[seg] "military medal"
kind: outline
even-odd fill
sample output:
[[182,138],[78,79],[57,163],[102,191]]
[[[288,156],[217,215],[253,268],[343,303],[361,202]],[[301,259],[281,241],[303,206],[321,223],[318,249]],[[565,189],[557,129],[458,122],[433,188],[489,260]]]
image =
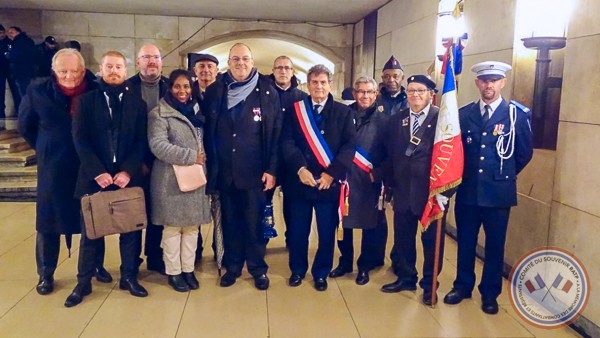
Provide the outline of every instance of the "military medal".
[[466,141],[467,144],[471,144],[472,143],[472,139],[471,136],[467,136]]
[[262,119],[260,107],[256,107],[258,108],[253,108],[253,112],[254,116],[253,118],[255,122],[260,122]]
[[409,124],[409,117],[408,117],[402,120],[402,126],[408,126]]
[[504,124],[496,124],[494,129],[493,134],[494,136],[501,135],[503,134]]
[[385,106],[382,105],[378,106],[377,110],[380,112],[383,112],[384,111],[384,107]]

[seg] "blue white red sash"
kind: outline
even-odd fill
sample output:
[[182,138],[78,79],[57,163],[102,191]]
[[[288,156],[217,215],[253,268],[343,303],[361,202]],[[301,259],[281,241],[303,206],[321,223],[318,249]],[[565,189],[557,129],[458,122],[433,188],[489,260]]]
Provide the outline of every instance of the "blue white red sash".
[[355,155],[353,159],[353,163],[359,167],[361,169],[367,173],[371,172],[373,168],[373,165],[369,159],[368,153],[363,149],[359,146],[356,146],[356,150]]
[[324,138],[320,132],[315,120],[314,117],[311,105],[310,106],[311,101],[308,97],[307,99],[300,101],[294,103],[295,111],[297,117],[301,128],[304,135],[313,153],[320,165],[324,168],[328,168],[334,158]]

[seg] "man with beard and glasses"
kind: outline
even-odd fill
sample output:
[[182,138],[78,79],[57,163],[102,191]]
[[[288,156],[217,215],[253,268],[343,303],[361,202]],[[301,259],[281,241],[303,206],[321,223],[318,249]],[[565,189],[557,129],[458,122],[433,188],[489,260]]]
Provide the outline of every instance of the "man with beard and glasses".
[[[168,89],[168,81],[166,77],[162,76],[162,59],[160,51],[157,46],[149,44],[141,47],[137,55],[136,64],[139,72],[127,80],[131,88],[132,93],[142,99],[146,104],[148,113],[157,106],[160,99],[164,97]],[[146,257],[146,265],[148,270],[158,272],[165,275],[165,266],[163,260],[163,253],[160,245],[162,237],[163,225],[156,225],[149,222],[145,232],[145,240],[144,253]],[[144,159],[144,164],[142,168],[142,173],[144,180],[143,186],[146,198],[146,203],[148,219],[150,219],[151,212],[150,190],[149,192],[150,172],[154,159],[154,155],[148,150]],[[141,237],[139,243],[137,250],[137,256],[141,256]],[[138,266],[142,262],[141,258],[138,258]]]
[[265,260],[266,243],[261,222],[266,201],[265,192],[274,187],[278,165],[279,139],[282,123],[279,98],[269,79],[260,75],[255,67],[250,48],[242,43],[236,43],[230,49],[228,61],[228,71],[206,90],[206,101],[207,132],[205,138],[208,178],[207,193],[219,192],[221,200],[224,249],[224,258],[223,263],[227,271],[219,281],[222,287],[229,287],[235,283],[245,263],[257,289],[265,290],[269,287],[268,266]]
[[504,250],[510,211],[511,207],[517,205],[516,179],[518,175],[531,160],[533,153],[532,133],[530,127],[528,109],[515,101],[507,102],[500,94],[506,83],[506,72],[510,70],[511,66],[502,62],[486,61],[474,65],[471,70],[476,73],[475,83],[480,93],[480,100],[471,103],[459,109],[459,115],[464,155],[464,170],[462,182],[457,191],[455,210],[458,252],[457,273],[453,288],[444,298],[445,304],[457,304],[466,298],[471,298],[476,279],[475,270],[476,249],[479,231],[482,224],[485,235],[485,259],[479,289],[482,299],[482,312],[495,315],[498,311],[497,298],[502,290],[502,273],[504,262]]
[[[143,180],[141,170],[148,143],[146,135],[147,123],[147,112],[145,102],[131,91],[125,82],[127,72],[125,55],[117,51],[109,51],[102,55],[100,69],[101,77],[99,88],[82,96],[73,124],[73,135],[74,145],[81,162],[74,195],[80,198],[88,194],[92,194],[104,189],[114,190],[135,186],[141,186]],[[91,278],[94,272],[97,252],[104,244],[104,238],[90,239],[86,236],[85,227],[82,222],[82,230],[78,265],[77,284],[73,291],[67,298],[64,305],[71,308],[82,302],[83,298],[92,292]],[[119,234],[119,247],[121,259],[121,276],[119,288],[128,291],[135,297],[146,297],[149,293],[138,283],[137,276],[138,269],[136,252],[140,240],[139,231]]]

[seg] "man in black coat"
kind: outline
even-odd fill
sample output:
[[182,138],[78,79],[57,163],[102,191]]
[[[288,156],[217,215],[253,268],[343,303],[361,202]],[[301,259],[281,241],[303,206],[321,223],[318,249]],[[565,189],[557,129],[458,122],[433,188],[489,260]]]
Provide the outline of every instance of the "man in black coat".
[[18,95],[18,90],[15,83],[9,77],[9,62],[7,58],[7,54],[9,50],[10,39],[6,35],[5,27],[0,24],[0,119],[5,118],[5,95],[7,79],[9,84],[10,90],[12,96]]
[[486,61],[474,65],[471,69],[477,76],[475,83],[481,94],[481,99],[460,109],[459,114],[464,154],[464,171],[462,183],[458,187],[455,210],[458,246],[457,275],[452,289],[443,300],[448,304],[457,304],[466,298],[470,298],[476,279],[474,268],[478,234],[482,225],[485,235],[485,260],[479,289],[482,299],[482,311],[488,314],[496,314],[498,310],[497,298],[502,290],[502,271],[504,263],[504,249],[511,206],[517,205],[516,179],[518,175],[531,160],[533,153],[532,134],[529,123],[529,117],[523,106],[515,102],[509,103],[502,98],[501,91],[506,82],[505,73],[511,69],[510,65],[494,61]]
[[[157,46],[149,44],[142,46],[138,52],[136,62],[139,72],[127,80],[131,90],[132,94],[140,98],[145,102],[148,113],[157,106],[160,99],[167,93],[168,87],[168,79],[162,75],[162,57],[160,51]],[[163,226],[153,224],[149,222],[145,232],[145,240],[144,253],[147,259],[146,265],[148,270],[155,271],[165,275],[165,269],[161,244]],[[142,167],[142,173],[144,180],[143,186],[146,199],[146,209],[149,221],[151,219],[150,184],[150,173],[154,160],[154,156],[148,147],[144,159],[144,163]],[[141,237],[140,239],[140,245],[137,249],[137,256],[141,256]],[[142,258],[138,258],[138,265],[142,263]]]
[[399,61],[392,55],[384,66],[382,74],[382,85],[379,96],[377,98],[378,105],[383,107],[383,112],[390,116],[396,115],[399,111],[408,107],[407,95],[406,94],[405,89],[401,84],[404,78],[404,71]]
[[311,270],[316,290],[325,291],[328,285],[326,279],[332,268],[335,237],[335,230],[340,221],[338,213],[340,194],[340,181],[345,180],[347,170],[351,166],[354,154],[356,132],[353,121],[353,115],[350,108],[335,101],[330,93],[333,73],[323,65],[316,65],[308,70],[308,89],[311,95],[304,100],[295,103],[295,111],[291,114],[286,114],[282,144],[282,150],[286,164],[286,177],[291,205],[291,222],[288,226],[289,240],[289,264],[291,275],[288,284],[293,287],[299,286],[308,269],[308,246],[313,210],[315,211],[318,231],[318,248]]
[[9,50],[6,55],[9,61],[9,69],[11,80],[14,82],[18,92],[18,96],[13,93],[13,99],[16,113],[18,109],[22,97],[26,94],[26,90],[31,80],[35,75],[35,47],[33,40],[24,32],[19,27],[13,26],[7,30],[7,35],[11,41],[9,45]]
[[372,78],[362,76],[354,82],[353,95],[355,102],[350,106],[353,110],[357,134],[357,148],[353,164],[348,171],[347,180],[349,195],[349,207],[348,214],[343,220],[343,239],[338,241],[338,247],[341,253],[339,264],[328,276],[334,278],[342,276],[352,271],[354,251],[353,246],[353,229],[362,229],[361,254],[357,261],[358,271],[356,278],[356,284],[363,285],[369,282],[369,271],[384,264],[385,250],[387,235],[387,224],[383,202],[383,186],[381,170],[381,163],[385,157],[384,134],[389,118],[386,114],[379,110],[375,102],[377,91],[377,82]]
[[[279,95],[281,105],[282,115],[294,114],[294,103],[304,99],[309,95],[298,88],[298,81],[294,73],[294,66],[291,59],[288,56],[282,55],[274,59],[273,72],[270,76],[274,86]],[[287,190],[285,180],[286,175],[284,174],[286,170],[284,161],[281,161],[278,178],[278,182],[281,186],[282,191],[284,195],[283,204],[283,218],[287,228],[291,221],[290,214],[290,199],[285,196]],[[288,232],[286,229],[285,236],[286,247],[289,247],[288,238]],[[273,189],[271,196],[268,200],[272,201]]]
[[223,238],[225,247],[223,263],[227,271],[220,281],[222,287],[232,286],[240,275],[245,261],[249,272],[254,278],[256,289],[265,290],[270,286],[267,274],[268,266],[264,258],[266,250],[266,240],[263,235],[261,220],[266,201],[265,192],[275,186],[275,177],[278,166],[278,142],[281,131],[282,120],[278,96],[270,81],[260,75],[254,65],[251,50],[245,44],[237,43],[230,49],[228,62],[229,70],[216,82],[208,88],[206,93],[207,119],[206,142],[209,180],[207,188],[207,193],[220,192],[222,211]]
[[[79,52],[72,50],[63,50],[55,56],[53,67],[53,76],[42,81],[34,82],[29,87],[20,107],[18,128],[21,135],[36,152],[38,160],[38,178],[36,208],[36,261],[39,280],[36,290],[39,294],[44,295],[51,293],[54,287],[54,273],[57,267],[60,247],[60,234],[66,234],[67,246],[70,251],[71,235],[80,233],[80,210],[79,201],[74,198],[75,180],[79,167],[79,159],[74,148],[71,127],[73,116],[78,106],[81,95],[97,88],[94,76],[87,76],[83,58]],[[111,282],[113,277],[103,268],[104,250],[98,254],[98,262],[95,273],[98,281]]]
[[52,58],[58,50],[57,41],[53,36],[47,36],[44,41],[39,44],[35,46],[36,70],[36,76],[44,78],[48,77],[52,74],[51,69]]
[[[394,192],[393,204],[394,214],[394,241],[392,265],[398,277],[396,281],[382,286],[382,291],[389,293],[415,290],[418,277],[416,266],[416,236],[418,228],[418,222],[422,215],[429,196],[430,172],[435,133],[439,108],[430,104],[435,90],[435,83],[425,75],[409,76],[407,90],[409,106],[392,117],[389,124],[388,135],[386,170],[387,182],[390,182]],[[435,256],[435,227],[430,227],[420,235],[424,254],[423,276],[419,282],[420,286],[424,291],[422,300],[425,305],[432,305],[432,285],[437,282],[437,276],[432,276]],[[439,274],[442,266],[444,242],[442,237],[438,259],[440,263]],[[447,199],[440,195],[437,199],[447,203]]]
[[[116,51],[108,51],[102,57],[100,71],[102,75],[98,89],[83,95],[73,125],[73,137],[76,150],[81,162],[74,195],[80,198],[87,194],[92,194],[104,189],[120,189],[133,186],[141,186],[142,182],[141,168],[147,149],[146,126],[146,104],[142,99],[130,91],[125,81],[127,72],[124,55]],[[77,276],[78,282],[75,288],[65,301],[65,307],[77,306],[92,291],[91,280],[94,268],[94,258],[104,242],[104,238],[96,239],[88,239],[82,223],[82,229]],[[137,261],[136,250],[140,239],[138,231],[120,234],[119,245],[121,260],[121,276],[119,287],[138,297],[145,297],[149,293],[137,282]]]

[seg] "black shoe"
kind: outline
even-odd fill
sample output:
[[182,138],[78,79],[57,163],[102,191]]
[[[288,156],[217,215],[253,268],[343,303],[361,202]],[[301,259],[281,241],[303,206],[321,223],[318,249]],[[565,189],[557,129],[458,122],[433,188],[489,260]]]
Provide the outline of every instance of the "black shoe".
[[489,314],[497,314],[499,309],[497,300],[494,298],[482,298],[482,304],[481,308],[484,313]]
[[329,273],[329,277],[331,278],[335,278],[340,277],[348,273],[352,272],[352,269],[350,268],[343,267],[342,265],[338,265],[336,268]]
[[147,264],[147,270],[152,271],[158,272],[162,275],[166,275],[164,261],[160,260],[152,260],[148,259]]
[[39,281],[36,287],[36,291],[41,295],[45,295],[49,294],[53,291],[54,287],[54,280],[52,276],[48,277],[40,277]]
[[103,267],[97,267],[95,270],[95,277],[98,282],[106,283],[110,283],[114,280],[113,279],[110,273]]
[[138,297],[144,297],[148,296],[148,292],[147,291],[144,287],[140,285],[136,278],[132,278],[128,279],[121,279],[119,285],[120,289],[123,290],[127,290],[129,291],[131,295]]
[[368,271],[364,270],[359,270],[356,279],[356,284],[359,285],[364,285],[368,283],[370,279],[369,280],[369,275]]
[[288,284],[291,287],[296,287],[302,284],[302,279],[303,279],[300,275],[296,274],[292,274],[289,279]]
[[262,274],[254,278],[254,282],[255,286],[258,290],[267,290],[269,286],[270,282],[270,281],[266,274]]
[[444,303],[447,304],[453,305],[458,304],[464,299],[472,298],[471,297],[471,293],[467,293],[460,290],[461,289],[454,288],[445,296],[444,301]]
[[168,275],[168,283],[175,291],[182,292],[186,292],[190,291],[190,287],[187,283],[183,276],[181,274],[177,275]]
[[327,280],[324,278],[316,278],[314,281],[314,285],[316,290],[319,291],[324,291],[327,289],[328,285]]
[[424,305],[431,306],[437,304],[438,300],[437,293],[434,300],[432,302],[432,290],[424,290],[424,292],[422,298],[422,302]]
[[77,305],[81,303],[84,297],[92,293],[92,288],[91,283],[86,283],[84,284],[78,283],[71,294],[68,296],[64,304],[65,307],[72,307]]
[[233,283],[234,285],[238,276],[239,278],[239,275],[235,273],[227,271],[221,278],[220,282],[220,286],[223,287],[228,287],[233,285]]
[[190,289],[195,290],[199,288],[199,282],[196,277],[194,273],[195,272],[183,272],[182,275],[183,278],[185,282],[186,282]]
[[395,293],[403,291],[415,291],[416,289],[416,285],[403,281],[399,278],[395,281],[395,282],[383,285],[381,288],[381,291],[387,293]]

